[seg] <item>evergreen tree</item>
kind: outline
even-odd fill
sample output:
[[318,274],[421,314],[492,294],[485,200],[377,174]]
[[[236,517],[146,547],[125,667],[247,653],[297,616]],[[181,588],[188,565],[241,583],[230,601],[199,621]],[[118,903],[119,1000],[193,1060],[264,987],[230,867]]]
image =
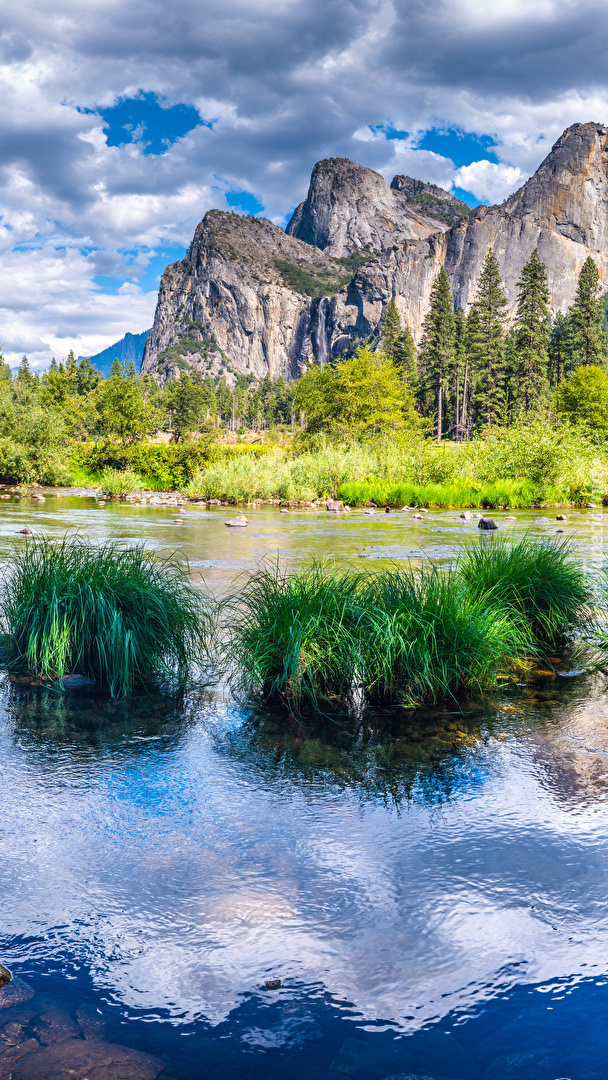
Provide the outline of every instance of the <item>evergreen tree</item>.
[[463,377],[462,398],[459,429],[462,438],[471,437],[473,393],[476,375],[476,370],[474,364],[481,332],[479,310],[477,306],[473,304],[466,319],[465,340],[465,360]]
[[424,321],[420,356],[421,368],[424,374],[423,392],[427,409],[436,408],[437,424],[437,440],[440,441],[443,433],[445,389],[454,365],[455,333],[455,323],[453,305],[447,273],[442,266],[431,291],[430,307]]
[[469,340],[470,362],[477,374],[476,403],[479,419],[486,424],[500,423],[504,419],[505,397],[505,328],[507,316],[507,302],[498,262],[491,247],[486,256],[478,283],[475,301],[478,317],[475,321],[475,335],[470,327]]
[[582,364],[603,365],[608,351],[608,342],[603,327],[603,302],[600,290],[599,272],[592,257],[588,256],[580,272],[574,302],[568,312],[568,368],[572,370]]
[[454,317],[454,377],[453,381],[454,399],[454,433],[457,441],[461,441],[464,435],[462,418],[463,414],[464,390],[464,382],[467,363],[467,320],[463,309],[460,305],[456,310]]
[[518,408],[525,413],[537,412],[548,396],[548,380],[547,376],[548,360],[548,337],[550,322],[550,296],[546,268],[535,249],[524,267],[517,285],[519,291],[514,330],[515,347],[514,396]]
[[552,390],[556,390],[563,380],[567,366],[568,355],[569,322],[566,315],[558,311],[553,321],[549,339],[548,350],[549,361],[548,370],[549,383]]
[[382,321],[380,340],[380,345],[385,354],[396,366],[400,371],[406,383],[411,387],[416,381],[416,347],[409,327],[402,328],[401,320],[394,297],[391,297]]

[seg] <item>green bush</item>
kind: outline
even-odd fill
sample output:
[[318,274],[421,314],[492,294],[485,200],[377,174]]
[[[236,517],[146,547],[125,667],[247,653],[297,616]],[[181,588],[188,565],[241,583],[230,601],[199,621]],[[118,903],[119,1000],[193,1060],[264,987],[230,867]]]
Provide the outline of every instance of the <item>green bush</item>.
[[456,481],[451,483],[418,485],[393,482],[376,478],[370,478],[358,483],[342,483],[338,490],[338,497],[350,506],[364,505],[369,501],[394,507],[413,506],[444,508],[457,508],[476,507],[495,508],[499,506],[528,507],[538,503],[537,489],[529,482],[498,481],[492,484],[485,484],[468,481]]
[[77,537],[68,537],[59,544],[40,539],[29,540],[9,557],[3,588],[3,618],[9,669],[15,671],[23,670],[60,682],[67,674],[79,674],[93,679],[116,697],[126,697],[137,684],[148,684],[159,677],[185,680],[194,664],[202,660],[210,637],[210,613],[202,594],[192,586],[187,570],[172,560],[155,558],[140,545],[130,548],[114,541],[95,546]]
[[106,468],[101,471],[99,479],[100,489],[100,494],[112,497],[121,497],[137,490],[142,490],[145,486],[142,480],[132,469],[128,468],[122,470]]

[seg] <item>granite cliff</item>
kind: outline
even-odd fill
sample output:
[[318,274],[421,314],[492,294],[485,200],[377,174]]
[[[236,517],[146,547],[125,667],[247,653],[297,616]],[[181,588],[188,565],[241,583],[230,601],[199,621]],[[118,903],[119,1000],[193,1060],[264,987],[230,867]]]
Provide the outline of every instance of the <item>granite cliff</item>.
[[418,339],[434,279],[441,265],[446,267],[456,305],[470,306],[485,255],[492,246],[499,261],[510,305],[514,309],[520,270],[536,247],[546,265],[555,309],[564,309],[572,302],[579,270],[589,253],[596,260],[603,281],[608,273],[608,128],[595,123],[576,124],[565,131],[534,175],[500,206],[469,209],[439,187],[397,175],[389,186],[378,173],[343,159],[328,159],[315,165],[307,198],[295,211],[285,233],[267,221],[211,211],[197,228],[190,251],[184,260],[167,268],[162,280],[154,325],[146,346],[142,368],[161,380],[188,367],[215,373],[223,370],[295,377],[315,354],[323,361],[340,354],[353,338],[375,332],[390,298],[394,295],[403,319]]

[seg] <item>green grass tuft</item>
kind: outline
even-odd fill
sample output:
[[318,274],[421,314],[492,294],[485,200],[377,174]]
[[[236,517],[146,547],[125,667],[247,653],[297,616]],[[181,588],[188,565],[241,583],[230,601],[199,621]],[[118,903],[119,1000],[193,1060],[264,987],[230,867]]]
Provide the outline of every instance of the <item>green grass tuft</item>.
[[144,685],[159,677],[185,679],[194,664],[202,660],[211,634],[211,617],[204,597],[191,583],[187,569],[168,559],[157,559],[141,546],[129,547],[111,540],[96,547],[74,535],[57,544],[43,539],[29,540],[9,557],[3,588],[3,615],[9,670],[24,670],[59,682],[68,674],[81,674],[95,680],[115,697],[125,697],[138,685]]
[[576,629],[591,624],[592,589],[581,564],[571,558],[571,546],[567,541],[537,540],[525,536],[513,544],[494,537],[485,539],[464,554],[459,561],[459,573],[473,601],[498,605],[528,627],[533,640],[542,648],[556,648],[564,645]]
[[100,487],[100,494],[112,497],[121,497],[135,491],[144,489],[145,485],[140,476],[133,470],[129,468],[121,469],[117,469],[106,467],[101,471],[99,479]]
[[[370,500],[380,505],[398,507],[405,505],[422,506],[432,508],[468,508],[480,506],[493,509],[502,506],[523,508],[532,506],[541,501],[538,486],[528,481],[517,481],[499,480],[488,484],[463,479],[447,482],[418,484],[397,482],[376,478],[370,478],[361,482],[347,482],[340,485],[337,496],[350,506],[363,505]],[[544,500],[550,499],[558,502],[563,499],[562,493],[556,490],[543,492]]]
[[373,618],[374,630],[364,643],[367,699],[373,705],[420,705],[455,697],[461,692],[478,693],[496,684],[496,676],[530,649],[527,632],[494,604],[471,595],[457,573],[445,572],[430,564],[418,570],[398,567],[362,578],[358,589],[359,601]]

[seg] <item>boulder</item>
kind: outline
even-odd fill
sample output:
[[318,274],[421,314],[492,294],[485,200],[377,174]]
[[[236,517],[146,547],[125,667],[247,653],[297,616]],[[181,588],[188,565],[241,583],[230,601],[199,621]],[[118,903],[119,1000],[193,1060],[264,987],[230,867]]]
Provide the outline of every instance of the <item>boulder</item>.
[[12,1072],[12,1080],[156,1080],[163,1067],[163,1062],[145,1053],[115,1044],[89,1040],[71,1039],[34,1051],[21,1058]]
[[485,530],[494,530],[498,528],[498,526],[493,519],[489,518],[481,517],[478,523],[478,528]]
[[461,519],[466,520],[470,520],[472,516],[470,512],[468,511],[464,511],[459,515]]
[[0,964],[0,989],[10,982],[12,977],[10,972],[4,965]]
[[564,522],[568,520],[566,515],[562,514],[558,514],[555,519],[558,521]]
[[340,512],[344,511],[344,503],[340,500],[327,499],[326,506],[327,511],[336,512]]
[[12,980],[0,989],[0,1010],[10,1008],[16,1005],[22,1004],[34,997],[34,992],[23,980],[18,977],[13,976]]

